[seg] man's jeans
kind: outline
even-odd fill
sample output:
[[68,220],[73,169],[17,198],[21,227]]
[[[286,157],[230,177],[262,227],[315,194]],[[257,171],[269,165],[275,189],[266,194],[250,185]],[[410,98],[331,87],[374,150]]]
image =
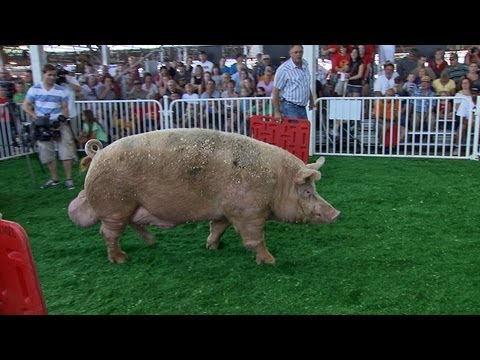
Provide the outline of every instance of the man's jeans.
[[282,117],[286,118],[307,119],[306,107],[297,105],[289,102],[283,101],[281,101],[280,105]]

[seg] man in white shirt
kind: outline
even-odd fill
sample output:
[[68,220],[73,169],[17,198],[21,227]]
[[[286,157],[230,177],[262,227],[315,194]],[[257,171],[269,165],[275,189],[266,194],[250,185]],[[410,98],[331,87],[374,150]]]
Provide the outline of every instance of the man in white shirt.
[[205,51],[201,51],[199,55],[200,60],[200,64],[205,72],[207,71],[211,73],[212,72],[213,64],[212,62],[207,59],[207,54]]
[[394,63],[387,61],[383,66],[384,70],[383,73],[379,75],[374,84],[374,90],[375,96],[385,96],[386,89],[394,88],[395,84],[394,79],[399,76],[394,70]]

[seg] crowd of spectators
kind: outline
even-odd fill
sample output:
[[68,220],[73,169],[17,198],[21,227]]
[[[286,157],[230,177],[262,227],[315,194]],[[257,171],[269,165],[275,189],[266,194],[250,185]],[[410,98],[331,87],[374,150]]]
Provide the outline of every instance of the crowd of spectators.
[[[197,99],[251,97],[271,97],[276,69],[269,54],[257,54],[255,65],[251,68],[247,67],[245,54],[237,54],[235,61],[231,66],[226,66],[226,58],[209,59],[207,54],[201,51],[195,66],[193,56],[187,56],[185,63],[176,60],[166,61],[161,65],[157,73],[141,72],[140,60],[130,56],[127,63],[117,65],[115,72],[112,76],[107,65],[96,68],[90,64],[85,64],[82,74],[71,72],[69,78],[75,81],[68,81],[76,100],[97,100],[148,99],[159,100],[166,96],[169,100],[180,99],[193,100]],[[398,60],[393,59],[394,54],[389,45],[327,45],[321,49],[321,58],[331,60],[332,67],[328,71],[320,65],[316,73],[317,85],[316,97],[327,96],[344,96],[348,97],[371,96],[385,96],[391,88],[395,96],[434,96],[462,94],[461,81],[466,78],[471,81],[471,88],[473,92],[480,88],[478,61],[479,53],[477,48],[470,49],[463,63],[459,63],[457,54],[452,52],[446,60],[444,49],[437,49],[433,58],[428,59],[415,48],[410,49],[409,54]],[[0,96],[13,99],[17,104],[22,102],[28,89],[33,84],[31,71],[27,70],[21,78],[13,79],[6,70],[1,70],[0,75],[1,83],[11,83],[11,87],[7,87],[7,93]],[[385,62],[378,67],[374,61],[376,52]]]

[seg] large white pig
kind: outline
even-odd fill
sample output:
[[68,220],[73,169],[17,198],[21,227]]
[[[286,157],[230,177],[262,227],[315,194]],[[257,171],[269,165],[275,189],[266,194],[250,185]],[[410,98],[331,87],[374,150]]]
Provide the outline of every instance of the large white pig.
[[256,252],[256,262],[274,264],[275,260],[266,247],[264,239],[264,226],[267,219],[295,223],[331,223],[339,216],[339,212],[318,195],[313,181],[321,179],[318,169],[323,165],[324,157],[319,158],[316,163],[306,165],[298,158],[281,148],[241,135],[205,129],[174,129],[149,132],[123,138],[102,149],[98,140],[90,140],[85,148],[87,154],[92,160],[85,179],[85,187],[69,205],[68,212],[72,221],[82,227],[92,226],[101,220],[100,232],[106,240],[108,259],[114,263],[124,263],[128,258],[119,246],[119,237],[129,223],[148,245],[155,241],[144,225],[155,225],[162,228],[171,228],[182,223],[210,220],[210,233],[206,245],[208,249],[217,249],[222,235],[231,224],[239,234],[245,247]]

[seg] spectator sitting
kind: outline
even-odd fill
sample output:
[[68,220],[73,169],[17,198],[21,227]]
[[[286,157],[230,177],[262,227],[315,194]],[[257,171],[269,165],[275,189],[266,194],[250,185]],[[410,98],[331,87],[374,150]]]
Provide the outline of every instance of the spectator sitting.
[[378,76],[374,83],[374,90],[375,96],[385,96],[386,90],[394,87],[394,80],[398,75],[394,70],[394,66],[392,62],[387,62],[383,65],[384,69],[382,74]]
[[446,91],[449,95],[446,96],[452,96],[455,94],[456,88],[455,82],[449,78],[448,72],[444,70],[441,74],[439,79],[435,79],[432,84],[432,86],[435,91],[437,95],[441,95],[441,92]]
[[406,96],[412,96],[416,89],[417,89],[417,85],[415,82],[415,75],[412,73],[411,73],[407,76],[407,80],[403,85],[403,90],[406,94]]
[[[417,77],[421,79],[425,75],[430,77],[431,80],[436,79],[436,76],[433,70],[429,67],[425,66],[426,60],[426,56],[424,55],[420,55],[418,59],[417,66],[417,67],[410,72],[417,76]],[[421,74],[421,69],[424,69],[425,72]]]
[[134,99],[147,99],[148,97],[148,93],[146,90],[142,89],[142,82],[139,80],[135,80],[133,89],[127,94],[127,99],[131,100]]
[[188,83],[185,86],[185,92],[182,96],[183,101],[184,100],[187,100],[188,102],[192,102],[199,99],[199,97],[198,93],[194,92],[193,85],[194,84]]
[[[439,105],[439,119],[452,119],[453,113],[453,100],[451,99],[441,99]],[[452,95],[447,91],[444,90],[440,92],[439,96],[443,97],[447,97]]]
[[[436,100],[428,99],[422,99],[416,101],[415,108],[416,116],[413,118],[413,122],[415,125],[416,130],[426,130],[428,129],[423,127],[423,123],[426,123],[426,126],[430,126],[429,130],[434,131],[436,126],[435,121],[435,115],[434,115],[436,104]],[[425,97],[430,98],[436,96],[431,87],[431,80],[429,76],[424,76],[421,80],[420,86],[416,90],[413,95],[415,97]]]
[[[385,127],[384,131],[379,130],[379,137],[380,143],[384,144],[384,138],[383,134],[387,133],[394,123],[400,124],[400,141],[404,139],[405,133],[405,123],[402,115],[404,110],[401,103],[400,99],[377,99],[375,102],[374,108],[372,112],[372,116],[377,120],[380,128]],[[391,97],[395,96],[395,92],[393,88],[386,89],[385,96],[387,97]]]
[[458,86],[460,82],[461,78],[467,74],[469,70],[468,65],[459,63],[458,60],[458,55],[455,53],[451,53],[449,58],[450,62],[450,65],[444,70],[446,70],[448,74],[450,79],[454,80],[454,81],[457,87]]

